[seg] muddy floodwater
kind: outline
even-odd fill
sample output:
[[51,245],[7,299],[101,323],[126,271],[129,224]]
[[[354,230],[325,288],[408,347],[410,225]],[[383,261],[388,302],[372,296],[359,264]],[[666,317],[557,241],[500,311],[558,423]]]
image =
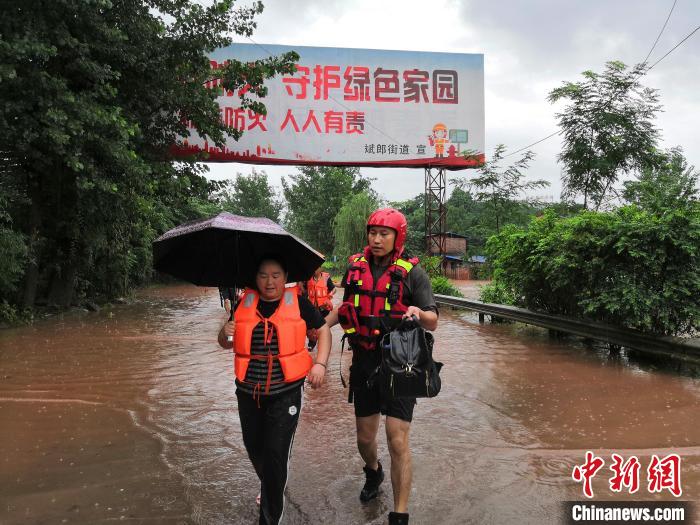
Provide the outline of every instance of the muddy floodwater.
[[[153,288],[140,292],[135,303],[107,308],[98,313],[67,315],[27,327],[0,331],[0,524],[114,523],[157,524],[255,524],[258,483],[243,447],[234,391],[232,354],[216,345],[216,334],[225,317],[216,290],[182,285]],[[561,501],[584,499],[581,484],[572,481],[572,468],[583,463],[588,449],[607,461],[593,482],[594,500],[675,500],[668,490],[651,494],[647,489],[647,468],[652,456],[681,455],[682,501],[700,500],[700,366],[686,362],[663,363],[566,340],[549,340],[545,331],[520,325],[479,325],[476,314],[443,308],[436,336],[435,357],[444,362],[442,391],[438,398],[418,401],[411,432],[414,473],[410,507],[412,524],[481,524],[562,523]],[[385,482],[380,498],[364,506],[359,502],[363,464],[356,450],[353,411],[338,375],[349,367],[350,353],[340,356],[338,327],[326,383],[320,390],[307,389],[291,462],[284,524],[381,524],[393,503],[389,481]],[[614,494],[608,486],[612,453],[639,457],[641,489],[635,494]],[[384,465],[390,464],[382,426],[379,452]],[[474,298],[475,285],[459,283]]]

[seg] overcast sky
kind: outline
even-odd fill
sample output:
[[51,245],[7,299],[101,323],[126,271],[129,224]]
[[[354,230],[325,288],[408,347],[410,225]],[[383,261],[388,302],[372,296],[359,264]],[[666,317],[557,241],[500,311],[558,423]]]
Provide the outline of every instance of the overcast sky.
[[[563,105],[553,106],[546,101],[548,92],[565,81],[579,81],[583,70],[602,72],[606,61],[620,60],[629,65],[641,62],[649,53],[673,5],[673,0],[544,0],[480,2],[464,0],[264,0],[265,12],[257,18],[258,27],[252,38],[255,43],[466,53],[483,53],[485,64],[485,124],[487,157],[500,142],[513,152],[558,130],[554,115]],[[690,163],[700,168],[700,138],[696,128],[700,113],[700,36],[699,31],[658,64],[641,81],[646,86],[659,89],[663,110],[656,122],[662,133],[662,147],[682,146]],[[403,200],[423,192],[424,170],[362,168],[363,174],[377,179],[373,185],[386,200]],[[700,0],[678,0],[669,21],[649,59],[651,65],[700,25]],[[561,166],[555,161],[561,146],[558,136],[532,147],[536,155],[527,177],[547,179],[552,185],[549,189],[538,191],[538,195],[559,200]],[[252,166],[240,164],[210,164],[212,177],[219,179],[249,173]],[[279,186],[281,177],[296,172],[296,167],[255,167],[267,172],[272,183]],[[472,175],[472,170],[448,173],[448,179]]]

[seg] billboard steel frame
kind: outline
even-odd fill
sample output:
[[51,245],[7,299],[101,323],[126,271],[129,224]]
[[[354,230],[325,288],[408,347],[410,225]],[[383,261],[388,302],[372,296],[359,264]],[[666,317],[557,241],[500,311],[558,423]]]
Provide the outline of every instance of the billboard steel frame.
[[443,167],[437,167],[434,174],[433,168],[425,168],[425,197],[424,195],[426,248],[429,255],[434,251],[443,258],[446,251],[446,220],[447,210],[445,202],[446,190],[446,174],[447,170]]

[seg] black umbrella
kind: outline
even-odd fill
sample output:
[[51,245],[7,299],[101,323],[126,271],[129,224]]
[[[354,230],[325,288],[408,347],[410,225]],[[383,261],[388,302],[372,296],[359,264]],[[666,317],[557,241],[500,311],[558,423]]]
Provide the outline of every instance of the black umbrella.
[[230,287],[253,284],[256,263],[262,255],[276,253],[282,256],[287,265],[289,282],[308,280],[324,260],[323,256],[303,241],[285,230],[270,219],[245,217],[223,212],[213,217],[186,223],[169,230],[153,242],[154,267],[158,270],[200,286],[211,286]]

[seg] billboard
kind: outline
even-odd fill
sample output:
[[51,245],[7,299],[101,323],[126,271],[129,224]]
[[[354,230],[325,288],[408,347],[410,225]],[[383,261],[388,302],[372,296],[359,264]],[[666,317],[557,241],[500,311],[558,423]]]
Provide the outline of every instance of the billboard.
[[218,148],[202,139],[194,128],[189,127],[190,133],[174,151],[180,156],[207,151],[208,161],[262,164],[366,166],[375,167],[444,167],[450,169],[461,169],[474,166],[484,159],[484,79],[482,54],[465,54],[249,44],[235,44],[215,51],[210,57],[212,68],[222,67],[231,57],[246,62],[294,50],[300,55],[296,73],[267,80],[268,96],[261,100],[267,108],[267,115],[260,115],[239,107],[238,95],[215,85],[223,93],[217,99],[222,120],[226,125],[244,131],[239,141],[229,138],[224,148]]

